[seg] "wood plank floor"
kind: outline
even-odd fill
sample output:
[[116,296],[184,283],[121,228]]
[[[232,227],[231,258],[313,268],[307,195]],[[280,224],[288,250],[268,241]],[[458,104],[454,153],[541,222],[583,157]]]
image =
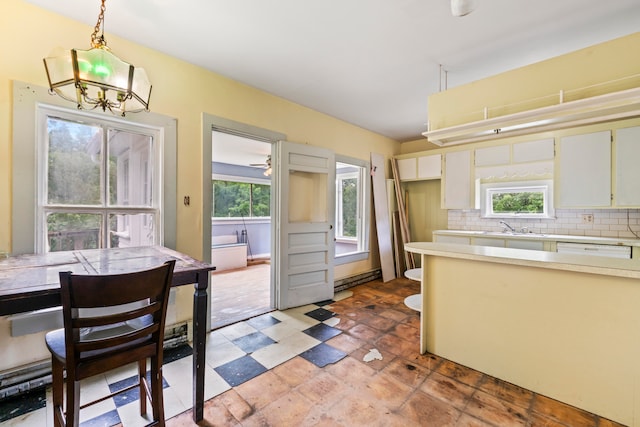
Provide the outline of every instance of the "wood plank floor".
[[211,290],[211,324],[213,330],[272,311],[270,300],[270,263],[258,263],[241,269],[221,271],[212,273]]

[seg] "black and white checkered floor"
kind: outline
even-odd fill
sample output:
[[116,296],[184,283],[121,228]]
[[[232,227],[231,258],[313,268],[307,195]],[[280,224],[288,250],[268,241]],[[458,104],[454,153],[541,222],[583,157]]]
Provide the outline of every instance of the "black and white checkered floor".
[[[350,297],[351,292],[345,291],[335,295],[334,299],[283,311],[276,311],[211,332],[207,339],[205,383],[205,401],[233,387],[241,384],[298,355],[320,367],[336,362],[347,355],[324,342],[342,332],[334,326],[340,321],[330,309],[331,302]],[[191,408],[192,388],[192,348],[185,345],[165,352],[165,361],[163,366],[165,418],[170,418]],[[0,401],[0,427],[19,426],[52,426],[50,387],[46,389],[35,390],[26,396]],[[121,423],[126,427],[144,426],[150,421],[139,415],[138,391],[135,389],[81,411],[81,427],[112,426]],[[90,400],[96,396],[101,396],[135,381],[136,369],[133,365],[123,369],[112,371],[105,375],[97,376],[82,384],[82,399]]]

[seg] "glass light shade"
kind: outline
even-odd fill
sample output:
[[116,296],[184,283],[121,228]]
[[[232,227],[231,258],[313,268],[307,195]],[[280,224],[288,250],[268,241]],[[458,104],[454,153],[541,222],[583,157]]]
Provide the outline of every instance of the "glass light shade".
[[124,114],[128,112],[136,112],[148,110],[149,101],[152,87],[144,69],[135,67],[112,54],[106,46],[86,50],[74,49],[65,52],[61,55],[45,58],[44,62],[49,81],[50,89],[65,99],[75,102],[80,109],[93,109],[99,107],[103,109]]

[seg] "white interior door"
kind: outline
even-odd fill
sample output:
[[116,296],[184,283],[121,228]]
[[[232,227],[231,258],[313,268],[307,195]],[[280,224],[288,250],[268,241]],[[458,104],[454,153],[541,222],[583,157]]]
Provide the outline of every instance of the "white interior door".
[[277,309],[284,309],[325,300],[332,298],[334,293],[333,262],[335,250],[334,241],[335,195],[335,157],[332,151],[317,147],[283,141],[279,141],[274,148],[278,166],[274,169],[275,175],[276,195],[273,207],[276,213],[274,224],[274,252],[277,256],[272,270]]

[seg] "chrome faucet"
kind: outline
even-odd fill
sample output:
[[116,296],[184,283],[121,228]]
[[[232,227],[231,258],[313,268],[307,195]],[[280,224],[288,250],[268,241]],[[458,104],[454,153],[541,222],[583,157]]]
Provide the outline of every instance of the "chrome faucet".
[[514,233],[516,232],[515,228],[514,228],[504,221],[500,221],[499,223],[503,225],[506,228],[502,231],[506,231],[506,229],[508,229],[512,232]]

